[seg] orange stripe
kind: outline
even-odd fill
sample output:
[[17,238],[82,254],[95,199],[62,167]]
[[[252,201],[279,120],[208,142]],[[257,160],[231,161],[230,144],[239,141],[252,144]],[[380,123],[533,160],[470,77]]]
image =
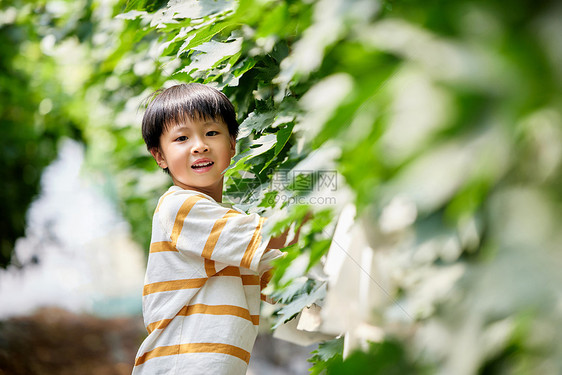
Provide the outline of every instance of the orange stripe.
[[223,229],[226,224],[227,220],[231,217],[241,214],[234,210],[229,210],[222,218],[217,220],[214,224],[210,234],[207,240],[202,253],[203,258],[211,259],[212,254],[214,250],[216,244]]
[[168,291],[199,288],[203,286],[207,280],[207,278],[195,278],[193,279],[186,279],[157,282],[145,285],[143,291],[143,296],[149,295],[149,294]]
[[[151,283],[144,286],[143,295],[145,296],[154,293],[177,290],[199,288],[203,286],[208,278],[196,278],[192,279],[187,279],[175,280]],[[260,277],[257,275],[240,275],[240,271],[237,267],[229,266],[214,275],[215,276],[237,276],[241,278],[242,284],[247,286],[252,285],[260,285]]]
[[235,276],[239,277],[241,276],[240,271],[241,270],[237,267],[232,266],[228,266],[214,275],[212,276]]
[[[167,327],[173,319],[163,319],[156,322],[152,323],[149,324],[146,328],[149,334],[153,331],[159,329],[163,329]],[[252,324],[256,326],[260,324],[260,316],[258,315],[250,315],[250,319],[249,319],[252,323]],[[265,296],[262,293],[261,298],[263,301],[267,301]]]
[[208,277],[210,277],[216,274],[215,262],[211,260],[207,259],[205,259],[205,263],[204,261],[206,273]]
[[261,234],[262,226],[266,218],[260,217],[258,224],[255,230],[251,240],[245,252],[241,262],[239,266],[249,269],[255,253],[259,245],[259,241],[261,240]]
[[257,275],[241,275],[240,268],[233,266],[229,266],[211,276],[211,277],[226,276],[241,277],[243,285],[260,285],[260,277]]
[[171,242],[174,247],[176,247],[179,236],[183,228],[184,223],[185,219],[198,200],[205,199],[201,196],[196,195],[190,197],[185,200],[180,208],[177,213],[172,231],[171,238]]
[[273,275],[273,274],[272,270],[267,270],[269,271],[264,272],[261,277],[260,280],[260,289],[262,290],[267,286],[271,279]]
[[155,242],[150,244],[150,253],[164,252],[169,251],[177,252],[177,249],[173,246],[171,242],[166,241],[162,241],[160,242]]
[[260,285],[260,279],[258,275],[241,275],[243,285]]
[[243,349],[232,345],[217,343],[188,343],[184,344],[158,347],[136,358],[135,362],[135,366],[141,365],[150,359],[157,357],[182,354],[191,353],[214,353],[231,355],[240,359],[249,364],[250,357],[250,353]]
[[162,329],[166,328],[173,319],[163,319],[149,324],[146,328],[149,334],[153,332],[154,330],[158,329]]
[[[236,316],[240,318],[245,319],[251,322],[255,325],[258,325],[260,321],[260,315],[250,315],[250,312],[246,309],[242,307],[229,305],[214,305],[194,304],[196,305],[185,306],[180,310],[176,316],[187,316],[195,314],[218,315],[227,315]],[[146,328],[149,334],[156,329],[165,329],[172,320],[173,319],[163,319],[149,324]]]
[[253,325],[259,325],[260,319],[260,315],[251,315],[251,317]]
[[159,201],[155,210],[155,213],[159,211],[161,205],[164,199],[164,198],[173,193],[175,192],[173,191],[172,191],[165,193],[159,200]]
[[233,266],[228,266],[214,275],[212,277],[223,276],[229,276],[240,277],[243,285],[260,285],[260,277],[257,275],[241,275],[240,268]]
[[248,310],[242,307],[230,305],[214,305],[196,304],[188,306],[185,310],[185,313],[179,312],[181,313],[177,315],[181,315],[188,316],[194,314],[221,315],[227,315],[236,316],[247,320],[252,322],[252,319]]

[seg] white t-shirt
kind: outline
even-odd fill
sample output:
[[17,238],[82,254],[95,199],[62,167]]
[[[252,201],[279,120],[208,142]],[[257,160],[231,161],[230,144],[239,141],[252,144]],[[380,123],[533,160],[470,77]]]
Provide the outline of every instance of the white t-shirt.
[[151,243],[143,294],[143,314],[148,333],[137,354],[133,375],[150,374],[223,374],[227,375],[245,374],[254,342],[258,331],[261,289],[269,280],[269,262],[283,254],[277,250],[266,251],[269,238],[262,237],[262,230],[265,219],[257,214],[248,215],[241,211],[216,202],[213,198],[205,194],[172,186],[160,199],[153,218]]

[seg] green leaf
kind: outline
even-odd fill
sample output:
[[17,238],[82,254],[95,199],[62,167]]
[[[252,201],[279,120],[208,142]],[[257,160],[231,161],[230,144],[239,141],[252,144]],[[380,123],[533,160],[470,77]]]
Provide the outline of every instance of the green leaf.
[[278,289],[273,292],[272,295],[273,298],[280,303],[285,304],[289,303],[297,298],[302,295],[308,294],[316,288],[317,284],[314,280],[309,279],[305,277],[298,278],[292,279],[282,289]]
[[275,191],[270,191],[272,192],[266,192],[264,197],[258,206],[259,207],[271,208],[275,207],[276,203],[276,198],[279,192]]
[[193,48],[195,52],[190,56],[191,63],[178,72],[182,72],[191,73],[195,71],[207,71],[215,68],[226,59],[240,52],[242,40],[238,38],[225,43],[219,42],[212,40]]
[[147,10],[148,12],[152,12],[166,5],[167,1],[165,0],[158,0],[154,1],[144,0],[128,0],[125,8],[123,11],[123,13],[133,10]]
[[126,4],[126,6],[123,12],[127,12],[133,10],[144,10],[147,2],[147,0],[128,0]]
[[195,35],[187,44],[182,46],[178,53],[179,54],[192,49],[210,41],[214,36],[226,29],[235,26],[227,22],[221,22],[217,23],[213,23],[196,31]]
[[284,28],[287,22],[288,16],[287,3],[281,3],[273,9],[268,11],[263,19],[260,23],[260,26],[257,31],[257,37],[265,37],[273,35],[278,35]]
[[326,341],[319,344],[317,349],[310,354],[314,355],[307,361],[314,363],[309,370],[311,375],[325,374],[327,368],[335,363],[341,363],[343,359],[343,352],[344,340],[343,336],[332,340]]
[[294,123],[292,123],[282,128],[276,133],[277,139],[275,150],[273,157],[264,165],[260,172],[261,173],[269,167],[275,160],[287,143],[289,139],[292,134],[292,130],[294,126]]
[[169,43],[162,53],[162,56],[171,56],[179,54],[180,47],[182,46],[183,42],[184,41],[178,40],[180,41],[176,41]]
[[290,302],[285,306],[277,312],[279,319],[273,328],[276,328],[285,322],[291,319],[300,312],[306,307],[311,305],[316,302],[324,298],[326,294],[326,285],[324,282],[309,294],[303,294],[294,300]]
[[275,116],[275,112],[258,112],[254,111],[248,115],[246,119],[240,124],[238,139],[247,137],[251,134],[258,134],[271,125]]
[[344,341],[342,337],[320,343],[317,350],[313,351],[312,354],[315,354],[321,361],[326,361],[343,352],[343,347]]
[[189,2],[183,1],[176,1],[174,5],[169,6],[169,11],[173,13],[174,19],[200,19],[205,18],[216,19],[230,12],[235,6],[236,2],[231,0],[198,0]]
[[408,357],[404,348],[398,341],[384,341],[380,343],[371,343],[367,352],[357,350],[352,353],[343,361],[338,360],[332,361],[327,364],[327,375],[363,375],[378,374],[382,375],[421,374],[421,369],[417,366],[413,365]]
[[291,136],[294,125],[292,122],[291,124],[289,124],[285,127],[279,129],[277,133],[277,141],[275,149],[275,156],[277,156],[285,146],[290,137]]
[[[291,264],[300,254],[300,252],[297,244],[296,244],[283,248],[283,251],[287,254],[283,257],[275,260],[273,263],[275,271],[273,275],[272,281],[276,288],[277,288],[275,292],[276,298],[281,298],[282,293],[284,293],[284,288],[291,284],[295,280],[290,280],[289,283],[285,282],[285,285],[281,285],[281,281],[285,272],[289,268]],[[286,300],[290,300],[295,296],[291,292],[287,292],[290,293],[286,296]]]
[[286,217],[281,220],[277,221],[273,227],[272,230],[273,235],[277,235],[280,234],[293,223],[296,225],[300,225],[300,224],[310,209],[307,205],[293,205],[289,213]]
[[254,67],[257,61],[253,58],[249,57],[244,59],[235,66],[233,68],[233,75],[238,78],[242,76],[246,72]]
[[332,240],[330,239],[324,239],[320,240],[312,241],[310,249],[311,251],[308,267],[307,265],[307,271],[311,269],[314,265],[318,263],[323,256],[327,253],[330,247]]
[[253,141],[251,145],[249,146],[250,148],[239,154],[234,156],[233,161],[229,167],[224,171],[228,172],[232,169],[236,169],[240,170],[241,166],[239,164],[249,163],[252,158],[256,158],[272,149],[275,144],[276,138],[274,134],[267,134]]

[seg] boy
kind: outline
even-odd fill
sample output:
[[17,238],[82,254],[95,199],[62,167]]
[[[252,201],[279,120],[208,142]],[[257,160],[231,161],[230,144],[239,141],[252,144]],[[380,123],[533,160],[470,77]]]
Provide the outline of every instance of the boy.
[[234,155],[238,126],[233,106],[223,93],[202,84],[181,84],[169,88],[156,95],[148,107],[142,122],[142,133],[148,149],[160,167],[168,172],[174,184],[160,199],[154,213],[152,235],[143,295],[143,312],[145,325],[149,334],[141,346],[136,357],[133,374],[223,374],[227,375],[245,374],[258,329],[261,286],[267,284],[269,262],[283,254],[277,249],[284,247],[287,233],[270,240],[263,237],[261,233],[265,219],[256,214],[248,215],[222,203],[223,173]]

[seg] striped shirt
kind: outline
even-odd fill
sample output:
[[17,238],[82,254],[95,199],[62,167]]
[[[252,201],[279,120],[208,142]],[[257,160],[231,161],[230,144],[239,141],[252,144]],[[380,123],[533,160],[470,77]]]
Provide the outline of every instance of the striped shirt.
[[278,250],[266,251],[269,238],[262,238],[261,232],[265,219],[256,214],[251,215],[217,202],[209,196],[199,192],[172,186],[160,199],[154,214],[152,226],[152,237],[143,293],[143,315],[148,334],[137,353],[133,375],[151,374],[245,374],[258,329],[260,305],[260,292],[269,279],[269,261],[282,255]]

